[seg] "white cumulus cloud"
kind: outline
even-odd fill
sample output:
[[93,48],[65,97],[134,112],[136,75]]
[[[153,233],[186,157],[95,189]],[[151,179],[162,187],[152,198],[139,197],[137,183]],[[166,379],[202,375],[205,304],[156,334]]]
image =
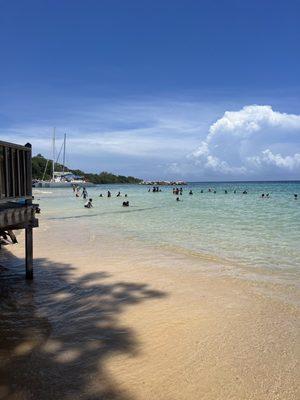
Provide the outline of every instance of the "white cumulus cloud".
[[263,151],[262,150],[261,155],[251,157],[248,159],[251,163],[252,162],[258,166],[261,166],[265,164],[268,165],[272,165],[281,168],[286,168],[290,170],[297,169],[295,168],[300,168],[300,153],[295,153],[294,155],[290,156],[283,157],[280,153],[276,154],[272,153],[270,149],[267,149]]
[[279,170],[300,171],[300,115],[288,114],[275,111],[268,105],[248,105],[237,111],[226,111],[223,116],[210,126],[207,136],[200,144],[188,157],[193,160],[195,165],[207,171],[216,171],[222,174],[240,175],[247,174],[254,174],[275,167]]

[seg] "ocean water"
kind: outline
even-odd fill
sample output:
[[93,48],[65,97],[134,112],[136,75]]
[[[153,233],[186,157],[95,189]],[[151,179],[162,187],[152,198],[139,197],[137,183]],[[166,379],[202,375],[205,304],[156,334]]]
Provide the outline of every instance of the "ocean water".
[[[80,224],[88,219],[91,231],[95,233],[119,234],[121,238],[127,238],[180,253],[184,253],[220,264],[226,264],[247,269],[253,273],[263,271],[293,280],[298,276],[300,264],[300,182],[246,182],[232,183],[191,183],[183,187],[183,195],[179,196],[181,201],[177,202],[171,186],[163,186],[159,193],[148,192],[148,186],[134,185],[100,185],[88,189],[88,197],[93,198],[93,209],[84,209],[84,199],[75,197],[71,188],[35,190],[35,200],[39,203],[42,210],[42,217],[49,220],[76,219],[80,230]],[[125,192],[130,203],[130,207],[122,207]],[[270,193],[270,198],[261,198],[262,193]],[[107,190],[112,191],[112,197],[107,199]],[[293,193],[298,193],[299,199],[295,201]],[[116,198],[117,191],[121,191],[122,197]],[[209,187],[217,193],[209,192]],[[193,195],[189,195],[189,190],[193,190]],[[241,194],[245,189],[249,194]],[[98,197],[101,192],[104,197]]]

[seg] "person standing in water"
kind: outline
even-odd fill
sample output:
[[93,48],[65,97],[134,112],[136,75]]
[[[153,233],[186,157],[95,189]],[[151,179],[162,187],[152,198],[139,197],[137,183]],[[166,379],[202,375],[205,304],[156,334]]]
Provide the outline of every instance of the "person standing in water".
[[111,197],[111,193],[108,189],[107,196],[107,197]]
[[82,195],[85,200],[87,197],[87,191],[85,187],[83,187]]

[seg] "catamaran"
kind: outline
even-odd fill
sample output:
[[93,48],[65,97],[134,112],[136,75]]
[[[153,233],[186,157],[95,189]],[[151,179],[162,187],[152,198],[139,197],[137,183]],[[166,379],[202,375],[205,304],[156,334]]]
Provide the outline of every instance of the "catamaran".
[[[66,145],[66,132],[64,135],[64,140],[56,159],[56,138],[55,127],[53,131],[52,146],[52,151],[53,157],[51,161],[48,158],[45,168],[42,180],[33,180],[32,186],[36,188],[57,188],[70,187],[74,185],[83,187],[87,187],[94,186],[94,184],[85,180],[84,177],[76,175],[69,171],[65,171]],[[52,178],[49,180],[44,180],[48,165],[50,161],[52,164]],[[57,164],[62,151],[63,149],[63,156],[62,171],[55,171],[55,164]]]

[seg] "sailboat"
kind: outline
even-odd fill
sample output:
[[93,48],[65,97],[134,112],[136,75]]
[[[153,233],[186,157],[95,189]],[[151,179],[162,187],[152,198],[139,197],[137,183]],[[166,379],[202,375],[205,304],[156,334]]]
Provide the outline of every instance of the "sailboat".
[[[57,158],[56,157],[56,134],[55,127],[53,131],[52,146],[52,160],[47,160],[42,180],[37,180],[33,181],[32,186],[36,188],[57,188],[70,187],[74,185],[83,187],[87,187],[94,186],[94,184],[85,180],[84,177],[76,175],[69,171],[65,171],[66,146],[66,132],[64,135],[64,140]],[[52,178],[49,180],[44,180],[44,179],[49,161],[52,163]],[[62,171],[55,171],[55,164],[57,164],[62,150],[63,150],[63,156]]]

